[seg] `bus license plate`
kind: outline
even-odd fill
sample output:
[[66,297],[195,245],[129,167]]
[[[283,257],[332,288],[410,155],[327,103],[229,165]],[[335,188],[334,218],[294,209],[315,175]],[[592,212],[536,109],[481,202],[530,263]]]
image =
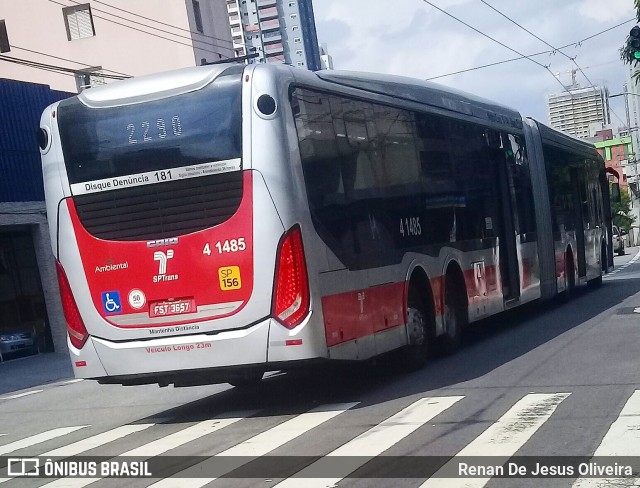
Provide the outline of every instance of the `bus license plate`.
[[196,311],[195,300],[193,299],[183,299],[167,302],[159,302],[151,303],[149,313],[150,317],[157,317],[192,313]]

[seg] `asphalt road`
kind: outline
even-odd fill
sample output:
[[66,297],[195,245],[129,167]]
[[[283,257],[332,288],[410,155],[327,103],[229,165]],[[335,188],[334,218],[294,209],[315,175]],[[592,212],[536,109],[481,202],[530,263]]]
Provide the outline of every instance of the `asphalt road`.
[[[485,322],[467,332],[462,350],[451,357],[436,357],[424,368],[413,373],[400,372],[392,362],[274,375],[255,390],[244,391],[225,385],[185,388],[101,386],[91,381],[60,382],[0,395],[0,456],[99,456],[99,460],[123,455],[146,459],[155,456],[228,456],[228,471],[261,455],[276,456],[268,464],[257,464],[251,478],[224,479],[186,478],[192,473],[215,478],[227,469],[202,464],[168,479],[64,479],[6,478],[6,468],[0,467],[0,482],[19,487],[146,486],[188,487],[199,486],[331,486],[436,487],[478,486],[499,487],[638,486],[638,478],[599,480],[576,475],[562,478],[435,478],[428,481],[419,475],[432,463],[441,464],[453,457],[443,469],[459,470],[461,461],[486,465],[498,459],[500,466],[512,456],[535,456],[581,456],[588,461],[593,456],[640,456],[640,251],[631,247],[625,256],[615,258],[616,271],[606,276],[601,289],[580,289],[568,303],[548,303]],[[277,477],[279,461],[287,465],[290,475],[306,468],[298,477]],[[187,462],[173,458],[165,462],[168,473],[173,463]],[[378,478],[346,477],[354,472]],[[372,458],[385,460],[366,464],[371,469],[359,468]],[[496,456],[488,460],[476,456]]]

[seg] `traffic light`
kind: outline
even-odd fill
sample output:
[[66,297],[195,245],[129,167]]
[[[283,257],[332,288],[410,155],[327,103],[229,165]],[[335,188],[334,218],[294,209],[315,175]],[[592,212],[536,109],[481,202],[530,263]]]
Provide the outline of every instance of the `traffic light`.
[[640,60],[640,26],[634,26],[631,30],[629,34],[628,48],[629,56],[632,60]]

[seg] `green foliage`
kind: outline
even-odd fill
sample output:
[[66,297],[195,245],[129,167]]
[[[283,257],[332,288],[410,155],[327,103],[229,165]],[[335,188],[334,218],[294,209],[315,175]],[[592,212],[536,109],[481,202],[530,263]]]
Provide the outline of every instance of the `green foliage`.
[[[637,54],[639,50],[631,46],[631,37],[627,36],[625,43],[620,49],[619,52],[621,59],[624,63],[637,68],[640,66],[640,59]],[[634,0],[634,6],[636,10],[636,17],[639,23],[640,21],[640,0]],[[637,84],[640,79],[640,72],[635,72],[632,78]]]
[[629,231],[636,218],[630,215],[631,209],[631,199],[628,190],[621,188],[621,202],[611,202],[611,212],[613,219],[613,224],[624,230]]

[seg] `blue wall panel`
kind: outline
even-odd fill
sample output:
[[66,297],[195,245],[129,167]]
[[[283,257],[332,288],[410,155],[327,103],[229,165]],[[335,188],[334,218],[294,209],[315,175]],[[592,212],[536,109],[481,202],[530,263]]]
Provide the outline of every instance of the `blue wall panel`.
[[51,90],[49,86],[4,79],[0,79],[0,202],[43,201],[44,197],[40,155],[36,138],[36,133],[43,110],[50,104],[76,94]]
[[308,69],[312,71],[317,71],[321,69],[321,62],[314,15],[313,8],[311,0],[299,0],[299,6],[305,51],[307,58]]

